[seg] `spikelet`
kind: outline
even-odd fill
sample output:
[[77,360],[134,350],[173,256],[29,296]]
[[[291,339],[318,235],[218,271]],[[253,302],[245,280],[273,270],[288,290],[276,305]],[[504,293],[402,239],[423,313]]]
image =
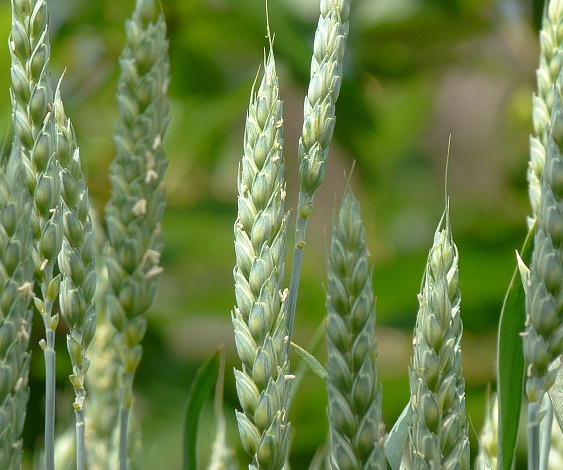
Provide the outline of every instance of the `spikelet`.
[[419,308],[413,341],[414,355],[409,372],[413,421],[409,428],[411,457],[414,469],[469,469],[469,446],[465,407],[465,384],[462,372],[462,358],[461,349],[462,323],[460,315],[461,296],[458,277],[458,250],[452,239],[448,206],[435,233],[433,246],[430,252],[419,298]]
[[328,351],[328,382],[329,414],[331,434],[331,466],[340,470],[351,469],[386,469],[387,465],[383,450],[384,440],[384,426],[382,422],[382,391],[378,380],[377,347],[375,336],[376,309],[372,286],[373,270],[366,245],[365,232],[360,214],[359,205],[351,189],[347,186],[338,217],[333,220],[331,252],[327,254],[328,266],[328,286],[327,299],[328,315],[326,332]]
[[235,370],[236,386],[243,412],[236,412],[243,447],[252,458],[251,469],[278,470],[284,466],[288,454],[290,426],[287,412],[290,383],[286,321],[281,291],[283,282],[287,232],[284,204],[285,196],[283,174],[285,165],[282,153],[283,133],[282,103],[279,97],[279,86],[272,49],[264,62],[264,75],[256,93],[253,87],[246,122],[243,156],[238,176],[238,216],[234,227],[236,260],[234,271],[236,306],[232,315],[237,350],[242,362],[242,370]]
[[532,226],[540,208],[541,186],[541,180],[544,169],[546,157],[546,150],[548,143],[548,129],[550,122],[554,99],[554,85],[560,74],[563,63],[563,0],[551,0],[546,8],[540,33],[540,44],[541,50],[539,67],[536,73],[537,81],[537,91],[533,99],[533,133],[530,139],[530,159],[528,171],[529,195],[533,213],[528,225]]
[[479,435],[479,449],[478,454],[475,460],[475,470],[497,470],[498,466],[497,453],[498,455],[498,399],[496,393],[487,396],[486,406],[485,421]]
[[33,262],[30,254],[33,235],[30,229],[31,206],[22,159],[20,145],[14,145],[13,150],[8,160],[1,163],[0,174],[0,469],[19,469],[22,456],[22,441],[21,436],[26,415],[26,408],[29,396],[28,379],[31,356],[28,347],[30,336],[32,311],[29,306],[33,293]]

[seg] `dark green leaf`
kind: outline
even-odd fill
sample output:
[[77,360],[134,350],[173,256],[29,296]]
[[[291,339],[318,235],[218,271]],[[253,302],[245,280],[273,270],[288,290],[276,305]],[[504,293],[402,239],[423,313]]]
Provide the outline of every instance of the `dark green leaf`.
[[[497,388],[499,404],[499,439],[498,462],[499,468],[511,469],[514,460],[524,385],[524,367],[523,344],[520,334],[525,328],[525,293],[519,268],[516,267],[502,307],[499,327],[498,344],[498,379]],[[520,253],[522,261],[528,266],[533,251],[536,223],[529,232]]]
[[202,409],[213,391],[219,375],[222,351],[220,350],[212,355],[210,359],[199,368],[192,384],[188,398],[185,419],[184,442],[184,455],[183,470],[198,470],[197,453],[197,445],[198,425]]

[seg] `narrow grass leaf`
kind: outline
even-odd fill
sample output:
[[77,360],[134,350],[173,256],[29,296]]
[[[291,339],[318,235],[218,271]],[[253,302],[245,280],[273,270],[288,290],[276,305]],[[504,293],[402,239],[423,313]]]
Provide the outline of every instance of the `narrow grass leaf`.
[[316,358],[306,350],[295,343],[291,341],[291,345],[296,353],[297,353],[308,367],[320,378],[325,381],[327,380],[328,374],[326,370]]
[[409,434],[408,430],[412,417],[410,401],[405,407],[389,434],[385,444],[385,455],[389,464],[393,470],[400,470],[403,457]]
[[[524,384],[524,367],[523,344],[520,334],[524,329],[525,317],[525,293],[518,265],[512,277],[502,308],[499,326],[498,347],[498,376],[497,390],[499,398],[499,439],[498,460],[499,468],[511,468],[514,459]],[[531,227],[519,255],[527,266],[530,262],[534,244],[534,236],[537,223]]]
[[183,470],[198,470],[197,451],[197,444],[198,426],[201,413],[208,399],[215,388],[219,375],[222,351],[218,350],[198,370],[191,387],[187,402],[186,412],[184,421],[185,423],[183,453],[184,451],[183,466]]

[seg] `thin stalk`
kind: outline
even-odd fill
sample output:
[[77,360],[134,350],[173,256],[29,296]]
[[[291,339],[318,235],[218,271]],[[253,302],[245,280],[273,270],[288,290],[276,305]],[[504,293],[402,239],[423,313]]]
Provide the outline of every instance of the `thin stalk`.
[[540,427],[540,459],[539,470],[548,470],[549,462],[549,458],[552,442],[552,431],[554,412],[550,396],[546,396],[544,399],[544,407],[542,411],[544,413]]
[[129,424],[130,408],[123,407],[120,412],[119,449],[119,470],[127,470],[128,460],[128,434]]
[[123,382],[121,386],[121,406],[119,422],[120,423],[119,440],[119,470],[128,470],[129,450],[129,426],[130,414],[133,398],[132,386],[133,380],[133,373],[125,371],[122,376]]
[[85,423],[84,410],[83,409],[79,410],[76,410],[75,414],[76,418],[76,444],[77,466],[77,470],[85,470]]
[[54,437],[55,425],[55,391],[56,377],[55,373],[56,363],[56,353],[54,348],[55,344],[55,329],[46,328],[46,339],[44,351],[44,356],[46,368],[46,387],[45,391],[46,395],[45,402],[45,466],[46,470],[54,470],[55,466],[54,459],[54,445],[55,441]]
[[539,412],[540,406],[539,402],[530,402],[528,406],[528,470],[536,470],[539,468],[540,454],[540,433]]
[[287,307],[287,326],[289,341],[288,348],[292,337],[297,301],[298,293],[306,243],[306,231],[308,223],[308,218],[309,214],[302,210],[303,207],[308,207],[308,203],[312,203],[313,196],[307,193],[300,192],[295,238],[294,258],[290,283]]

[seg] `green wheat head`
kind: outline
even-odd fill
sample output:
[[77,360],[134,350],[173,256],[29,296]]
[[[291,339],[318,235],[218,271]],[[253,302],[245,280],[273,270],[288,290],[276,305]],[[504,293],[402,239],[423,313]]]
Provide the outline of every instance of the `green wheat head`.
[[349,469],[386,469],[387,465],[383,451],[385,435],[382,419],[382,390],[378,381],[377,348],[375,333],[376,310],[372,284],[373,268],[369,260],[365,234],[358,203],[349,186],[347,186],[338,217],[333,220],[331,251],[327,254],[328,264],[328,285],[327,300],[328,314],[326,332],[328,351],[328,389],[331,438],[331,450],[330,461],[333,468],[342,470]]
[[469,469],[469,446],[465,407],[465,384],[462,372],[462,358],[461,349],[462,323],[460,315],[461,295],[458,276],[458,252],[452,238],[448,206],[436,231],[433,245],[430,251],[419,297],[419,308],[413,341],[414,355],[409,373],[413,421],[409,428],[411,457],[414,469]]
[[31,203],[26,182],[26,176],[19,145],[15,145],[8,160],[1,162],[0,179],[0,468],[11,469],[19,469],[22,456],[22,434],[26,413],[26,408],[29,396],[28,381],[31,354],[28,350],[32,321],[32,310],[29,306],[33,293],[33,262],[30,254],[33,235],[30,229]]
[[232,315],[237,350],[242,363],[242,369],[235,372],[237,390],[242,409],[237,415],[239,430],[244,448],[252,458],[251,469],[282,469],[286,460],[289,446],[288,397],[290,385],[288,347],[284,300],[282,293],[286,247],[285,183],[283,177],[285,163],[282,156],[283,136],[282,102],[279,98],[279,86],[272,49],[264,61],[264,74],[258,90],[252,90],[246,122],[243,156],[239,171],[238,186],[238,216],[234,227],[235,239],[236,265],[234,269],[236,307]]
[[532,220],[536,217],[539,211],[542,185],[541,181],[546,159],[546,150],[548,143],[548,132],[555,95],[553,87],[559,76],[563,62],[563,0],[551,0],[546,8],[540,33],[540,42],[541,50],[539,66],[536,73],[537,79],[537,91],[533,100],[533,134],[530,138],[530,161],[528,171],[529,195],[533,213]]
[[168,162],[163,142],[169,122],[169,104],[167,96],[169,81],[168,43],[164,18],[159,14],[155,22],[155,2],[151,0],[138,0],[133,17],[126,23],[127,45],[120,60],[121,70],[117,96],[120,114],[114,137],[117,154],[111,165],[110,176],[113,193],[106,207],[106,222],[109,242],[106,249],[109,288],[106,300],[111,322],[119,333],[120,354],[124,370],[128,378],[124,378],[127,389],[124,400],[127,408],[131,406],[131,382],[142,356],[141,342],[146,330],[146,320],[143,316],[153,301],[161,272],[160,261],[163,244],[162,218],[166,205],[166,194],[163,184],[163,178]]

